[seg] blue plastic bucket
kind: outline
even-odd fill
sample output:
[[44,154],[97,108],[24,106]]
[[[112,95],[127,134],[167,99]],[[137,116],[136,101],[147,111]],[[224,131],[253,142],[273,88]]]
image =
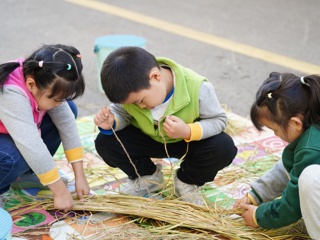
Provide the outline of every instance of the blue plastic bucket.
[[11,238],[12,220],[11,215],[6,211],[4,209],[0,208],[0,240],[9,240],[13,238]]
[[145,48],[146,42],[144,38],[136,36],[130,35],[107,35],[109,36],[104,36],[100,37],[95,40],[94,49],[94,53],[96,54],[97,58],[96,57],[97,61],[98,83],[98,88],[101,93],[105,93],[104,92],[101,85],[100,77],[100,73],[102,65],[104,61],[109,54],[116,49],[120,47],[127,46],[134,46],[138,47]]

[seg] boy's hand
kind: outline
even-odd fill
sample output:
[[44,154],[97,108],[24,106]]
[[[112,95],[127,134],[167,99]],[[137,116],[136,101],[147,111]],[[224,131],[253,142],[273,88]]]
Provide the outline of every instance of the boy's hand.
[[110,130],[112,127],[114,123],[114,114],[111,112],[109,107],[102,107],[99,113],[96,114],[94,118],[94,123],[99,127],[106,130]]
[[254,218],[255,211],[257,208],[257,206],[247,204],[243,203],[241,203],[240,206],[241,208],[245,209],[245,211],[242,215],[242,216],[246,222],[247,225],[254,228],[258,228],[259,226],[255,223]]
[[175,116],[167,116],[163,125],[163,128],[166,133],[168,137],[173,138],[178,138],[189,139],[191,134],[191,131],[189,127],[184,121],[179,118]]

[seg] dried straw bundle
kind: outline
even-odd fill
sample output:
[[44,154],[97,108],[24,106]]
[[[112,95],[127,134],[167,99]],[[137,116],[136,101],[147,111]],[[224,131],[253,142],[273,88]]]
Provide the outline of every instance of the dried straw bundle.
[[235,118],[236,115],[232,113],[231,109],[228,108],[227,105],[222,104],[223,107],[226,113],[228,120],[227,126],[226,127],[225,132],[232,136],[235,136],[240,133],[246,130],[248,126],[248,121],[244,121],[244,119],[240,118],[239,117]]
[[[242,214],[236,209],[227,210],[208,206],[204,207],[199,206],[189,203],[176,200],[163,200],[114,194],[105,196],[91,196],[86,198],[83,202],[75,200],[75,205],[73,210],[79,210],[97,212],[106,212],[119,213],[149,219],[155,220],[167,223],[167,227],[173,232],[182,227],[196,230],[206,235],[218,236],[225,239],[280,239],[308,239],[307,235],[301,233],[301,229],[299,229],[294,225],[285,228],[274,230],[269,230],[253,229],[245,226],[243,219],[237,220],[231,218],[232,214]],[[52,210],[54,209],[52,200],[44,200],[37,203],[47,210]],[[159,227],[156,226],[148,229],[150,231],[159,233]],[[165,231],[163,225],[161,231]],[[35,202],[30,203],[34,206]]]

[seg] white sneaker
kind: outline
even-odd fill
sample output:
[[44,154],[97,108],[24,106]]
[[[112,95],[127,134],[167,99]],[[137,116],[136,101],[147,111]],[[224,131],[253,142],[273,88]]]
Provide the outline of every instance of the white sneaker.
[[190,184],[187,184],[178,179],[177,175],[175,175],[174,180],[174,184],[175,196],[179,197],[181,200],[192,203],[194,204],[203,206],[207,204],[206,203],[205,196],[202,194],[199,186]]
[[155,173],[151,175],[148,175],[136,178],[135,180],[128,179],[128,182],[124,185],[122,189],[120,189],[120,193],[128,195],[136,196],[140,196],[142,197],[149,193],[158,191],[164,188],[164,179],[162,171],[161,173],[162,165],[158,164],[156,165],[157,167]]

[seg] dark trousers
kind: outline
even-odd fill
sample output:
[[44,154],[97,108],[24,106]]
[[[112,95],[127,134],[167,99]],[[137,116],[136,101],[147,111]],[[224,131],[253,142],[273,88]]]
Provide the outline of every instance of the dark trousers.
[[[231,137],[223,132],[215,136],[199,141],[195,141],[189,142],[189,149],[187,154],[183,160],[177,173],[180,180],[188,184],[193,184],[201,186],[208,182],[213,181],[218,171],[229,165],[235,157],[237,150]],[[156,167],[150,158],[164,158],[168,157],[165,151],[164,144],[156,141],[146,135],[139,129],[129,126],[115,133],[121,141],[135,166],[140,176],[151,175],[155,172]],[[123,172],[127,174],[130,179],[134,179],[138,177],[127,155],[119,142],[114,135],[106,135],[99,133],[95,141],[95,146],[98,153],[109,166],[120,168]],[[166,145],[168,151],[169,157],[180,159],[187,151],[187,144],[184,140],[174,143],[170,143]]]

